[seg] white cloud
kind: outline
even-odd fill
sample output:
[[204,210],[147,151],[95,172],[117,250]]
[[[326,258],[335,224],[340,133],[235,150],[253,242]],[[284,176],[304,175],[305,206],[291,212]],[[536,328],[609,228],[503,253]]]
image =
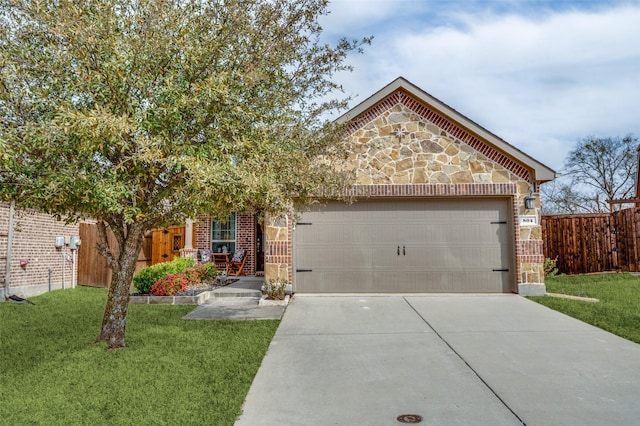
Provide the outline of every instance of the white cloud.
[[[330,20],[332,33],[338,33],[342,25],[350,25],[348,35],[353,34],[353,27],[375,35],[374,44],[361,55],[355,55],[349,59],[355,67],[354,73],[337,76],[346,91],[358,95],[354,106],[400,75],[545,164],[559,170],[566,155],[578,139],[588,135],[603,136],[623,136],[631,131],[640,137],[640,123],[637,119],[640,101],[640,27],[640,5],[623,5],[604,9],[551,11],[523,14],[498,14],[487,9],[473,14],[455,11],[449,14],[440,13],[435,21],[428,15],[419,16],[396,13],[398,3],[378,0],[374,3],[377,7],[361,7],[365,2],[351,1],[335,3],[335,22]],[[353,23],[370,22],[368,27]],[[405,7],[413,2],[403,1]]]

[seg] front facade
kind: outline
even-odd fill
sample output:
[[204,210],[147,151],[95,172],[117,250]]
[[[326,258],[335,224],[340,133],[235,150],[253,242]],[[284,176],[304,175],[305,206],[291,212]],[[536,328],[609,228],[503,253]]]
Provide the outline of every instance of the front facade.
[[357,200],[352,204],[326,200],[309,211],[303,212],[297,224],[290,218],[267,218],[265,230],[265,271],[267,278],[282,277],[292,282],[296,293],[344,292],[349,293],[391,292],[490,293],[512,292],[526,295],[544,293],[542,236],[539,221],[539,185],[555,178],[555,172],[515,148],[404,79],[399,78],[339,119],[348,124],[348,134],[345,140],[350,153],[346,167],[356,172],[357,182],[349,191]]
[[539,197],[540,184],[555,178],[555,172],[517,149],[404,79],[400,77],[340,118],[349,127],[345,142],[350,154],[344,167],[355,172],[357,182],[348,192],[356,201],[351,204],[325,199],[308,211],[304,211],[297,222],[291,217],[267,217],[262,224],[254,216],[235,214],[223,220],[203,216],[196,223],[195,249],[219,252],[245,248],[249,256],[245,268],[247,275],[265,274],[266,278],[281,278],[293,283],[294,291],[300,293],[500,293],[511,292],[526,295],[545,293]]
[[[174,235],[168,244],[183,255],[195,256],[198,250],[221,252],[245,249],[248,256],[244,269],[245,274],[287,279],[297,293],[496,293],[543,294],[545,290],[539,196],[539,184],[553,179],[556,173],[402,78],[398,78],[340,118],[349,128],[344,140],[350,154],[344,167],[355,172],[357,182],[348,192],[357,201],[349,204],[328,199],[301,214],[297,222],[291,217],[266,217],[263,223],[254,216],[236,213],[222,219],[205,216],[187,224],[180,240]],[[55,236],[79,235],[78,225],[67,225],[35,212],[20,216],[9,242],[9,207],[3,203],[0,208],[0,256],[5,262],[0,280],[9,281],[10,293],[28,296],[70,284],[75,277],[76,266],[66,245],[56,249]]]

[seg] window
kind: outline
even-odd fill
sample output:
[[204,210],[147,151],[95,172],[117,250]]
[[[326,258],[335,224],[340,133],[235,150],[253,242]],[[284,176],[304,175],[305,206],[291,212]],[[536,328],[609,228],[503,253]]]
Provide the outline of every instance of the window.
[[212,220],[211,225],[212,236],[211,237],[211,250],[216,253],[227,252],[232,253],[235,251],[236,235],[236,213],[231,213],[225,220],[217,221]]
[[183,248],[182,235],[173,235],[173,240],[172,249],[174,252],[178,252]]

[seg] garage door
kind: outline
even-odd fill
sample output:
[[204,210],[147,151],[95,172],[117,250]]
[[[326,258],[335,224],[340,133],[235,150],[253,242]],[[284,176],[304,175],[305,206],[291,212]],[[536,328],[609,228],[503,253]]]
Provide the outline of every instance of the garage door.
[[512,220],[508,199],[490,199],[360,201],[351,205],[333,202],[303,214],[294,231],[294,276],[295,290],[300,293],[345,292],[431,292],[450,293],[509,292],[512,279]]

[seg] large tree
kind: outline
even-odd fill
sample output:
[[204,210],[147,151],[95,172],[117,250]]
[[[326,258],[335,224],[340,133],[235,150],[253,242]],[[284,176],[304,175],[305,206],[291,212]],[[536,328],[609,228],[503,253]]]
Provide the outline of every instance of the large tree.
[[[87,216],[97,220],[100,250],[113,272],[99,338],[111,348],[125,347],[125,330],[130,285],[145,232],[163,224],[176,223],[205,212],[223,216],[231,210],[283,213],[295,202],[304,203],[320,190],[340,192],[349,179],[336,164],[343,154],[337,127],[326,120],[327,112],[344,107],[347,99],[334,95],[340,88],[331,81],[332,74],[349,68],[343,63],[347,53],[370,40],[342,40],[333,47],[320,42],[319,16],[328,13],[326,0],[1,0],[0,9],[0,196],[73,221]],[[117,249],[108,245],[107,233],[110,229],[116,235]]]
[[556,182],[545,184],[543,188],[543,196],[549,212],[574,213],[604,212],[610,210],[608,200],[632,198],[634,194],[637,163],[637,152],[638,138],[628,135],[624,137],[604,138],[587,137],[578,142],[566,159],[563,174],[562,183]]

